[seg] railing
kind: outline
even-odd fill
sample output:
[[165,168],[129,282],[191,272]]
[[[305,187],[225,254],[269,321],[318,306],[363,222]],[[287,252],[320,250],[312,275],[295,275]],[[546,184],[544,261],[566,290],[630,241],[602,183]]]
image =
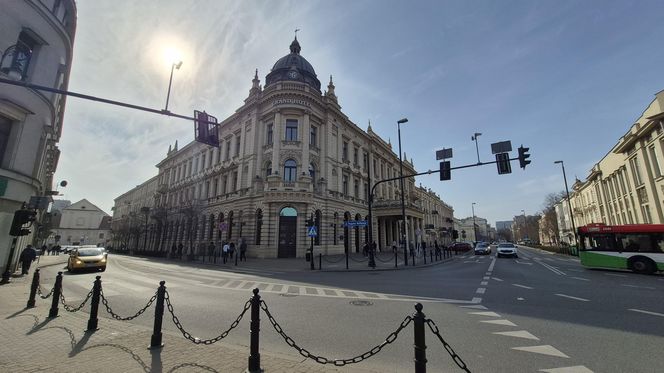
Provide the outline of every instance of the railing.
[[259,349],[260,335],[260,311],[264,312],[276,333],[291,347],[304,357],[322,365],[333,365],[337,367],[356,364],[373,357],[380,353],[384,347],[396,341],[402,331],[412,323],[414,332],[414,364],[416,373],[425,373],[427,361],[426,356],[426,325],[442,344],[444,349],[450,356],[459,368],[465,372],[471,372],[466,364],[443,337],[434,321],[425,317],[422,304],[415,304],[415,312],[411,315],[407,315],[399,325],[382,341],[365,352],[349,358],[330,358],[312,353],[309,349],[300,346],[285,330],[272,313],[266,302],[262,300],[257,288],[252,291],[253,295],[246,301],[238,315],[228,327],[215,337],[208,339],[201,339],[188,332],[176,314],[174,305],[165,285],[165,281],[161,281],[154,295],[134,315],[123,317],[114,312],[103,292],[101,276],[96,276],[93,286],[83,301],[75,307],[68,305],[62,291],[63,274],[59,271],[53,287],[45,296],[40,284],[39,268],[34,273],[27,308],[35,307],[37,293],[43,300],[53,296],[48,318],[57,317],[60,303],[67,312],[79,312],[91,300],[89,317],[86,333],[94,332],[99,329],[98,311],[100,302],[114,319],[121,321],[128,321],[141,316],[149,308],[154,304],[155,308],[153,327],[150,345],[150,349],[159,349],[164,346],[162,338],[163,317],[167,309],[173,322],[184,338],[197,345],[211,345],[224,339],[238,326],[246,314],[250,309],[250,337],[247,373],[262,372]]

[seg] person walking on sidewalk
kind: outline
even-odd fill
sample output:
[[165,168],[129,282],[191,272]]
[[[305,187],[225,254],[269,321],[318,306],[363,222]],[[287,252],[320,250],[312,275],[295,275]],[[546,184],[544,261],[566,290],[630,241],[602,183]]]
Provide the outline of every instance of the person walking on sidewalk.
[[20,255],[19,259],[22,265],[22,274],[25,275],[29,273],[29,269],[32,262],[37,258],[37,253],[35,249],[31,245],[27,245],[23,250]]
[[223,242],[222,244],[223,246],[222,251],[222,255],[223,263],[225,264],[227,261],[230,249],[230,247],[228,243],[227,242]]
[[242,261],[246,261],[246,254],[247,246],[246,242],[244,238],[242,238],[240,242],[239,251],[240,249],[240,256],[239,260]]
[[231,241],[229,245],[229,252],[230,258],[232,261],[236,246],[235,248],[235,243]]

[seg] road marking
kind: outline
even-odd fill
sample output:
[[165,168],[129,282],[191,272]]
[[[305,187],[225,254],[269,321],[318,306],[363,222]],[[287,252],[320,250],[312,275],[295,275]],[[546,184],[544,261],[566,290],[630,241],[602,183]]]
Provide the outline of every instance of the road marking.
[[657,288],[645,286],[630,285],[628,284],[624,284],[620,286],[622,286],[634,288],[638,288],[645,289],[655,290]]
[[476,291],[476,293],[480,294],[484,294],[486,290],[486,288],[478,288]]
[[481,297],[473,297],[470,303],[481,303],[482,299]]
[[626,275],[616,274],[610,273],[606,273],[604,274],[608,276],[619,277],[629,277]]
[[554,267],[548,264],[544,263],[540,260],[536,260],[536,262],[553,272],[558,275],[566,275],[565,273]]
[[518,261],[520,260],[515,260],[515,262],[519,264],[531,265],[534,263],[529,263]]
[[492,272],[486,272],[485,275],[490,276]]
[[584,272],[584,270],[578,269],[567,268],[565,269],[571,271],[576,272]]
[[527,289],[533,289],[533,287],[525,286],[526,285],[515,284],[511,284],[514,286]]
[[590,300],[582,298],[567,295],[561,294],[554,294],[557,296],[563,297],[567,298],[581,301],[585,301],[586,302]]
[[501,319],[497,320],[483,320],[479,321],[482,323],[486,323],[499,325],[510,326],[517,326],[517,325],[506,319]]
[[590,281],[589,279],[578,277],[570,277],[573,279],[584,281]]
[[527,331],[523,330],[518,331],[497,332],[496,332],[492,333],[493,334],[508,336],[522,338],[534,340],[538,340],[540,339]]
[[515,299],[519,300],[517,301],[521,301],[525,300],[525,298],[519,297]]
[[484,310],[489,309],[486,307],[478,304],[478,305],[463,306],[459,306],[463,308],[474,309],[480,309]]
[[594,372],[586,367],[581,365],[582,366],[575,366],[556,368],[547,369],[543,369],[539,370],[540,372],[555,373],[594,373]]
[[496,261],[496,259],[494,256],[493,258],[490,265],[488,269],[489,272],[493,271],[494,266]]
[[514,347],[511,349],[522,351],[542,354],[552,356],[560,357],[564,358],[568,358],[570,357],[550,345],[542,345],[540,346],[532,346],[518,347]]
[[501,282],[505,280],[503,280],[501,279],[496,277],[492,277],[493,280]]
[[490,276],[484,276],[483,279],[486,280],[490,279]]
[[494,312],[488,311],[486,312],[469,312],[469,314],[471,314],[480,316],[497,317],[501,317],[500,315]]
[[488,281],[483,281],[482,280],[481,285],[484,286],[488,285]]
[[630,311],[642,313],[646,314],[651,315],[657,316],[664,317],[664,314],[655,312],[648,311],[636,309],[627,309]]

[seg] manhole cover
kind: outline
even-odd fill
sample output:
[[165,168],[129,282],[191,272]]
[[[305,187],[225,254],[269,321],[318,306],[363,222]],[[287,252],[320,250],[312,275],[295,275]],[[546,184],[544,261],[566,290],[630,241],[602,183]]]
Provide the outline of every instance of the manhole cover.
[[358,306],[371,306],[374,304],[370,301],[362,300],[357,300],[349,302],[351,305]]
[[280,296],[285,297],[294,297],[298,296],[298,294],[288,293],[281,293]]

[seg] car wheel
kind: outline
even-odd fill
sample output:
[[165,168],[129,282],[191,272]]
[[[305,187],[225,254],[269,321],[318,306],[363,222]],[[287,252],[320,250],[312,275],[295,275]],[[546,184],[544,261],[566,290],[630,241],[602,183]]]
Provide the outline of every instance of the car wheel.
[[637,273],[644,274],[651,274],[655,272],[655,267],[650,259],[643,257],[638,257],[630,260],[630,266],[633,271]]

